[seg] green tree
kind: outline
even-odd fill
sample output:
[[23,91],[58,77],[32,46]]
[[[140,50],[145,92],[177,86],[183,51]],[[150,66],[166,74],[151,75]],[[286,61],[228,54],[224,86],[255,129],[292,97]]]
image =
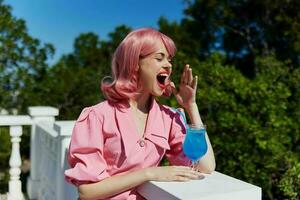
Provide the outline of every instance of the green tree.
[[24,104],[28,105],[30,99],[26,99],[26,95],[22,92],[25,87],[28,91],[37,92],[38,88],[36,88],[38,82],[40,82],[46,76],[47,58],[54,53],[54,49],[52,45],[48,44],[42,44],[39,40],[34,38],[29,35],[24,20],[15,18],[11,13],[11,7],[3,3],[3,0],[0,0],[0,108],[4,108],[10,110],[14,108],[20,111]]
[[[27,90],[34,94],[39,92],[39,83],[47,76],[46,72],[47,66],[47,58],[54,53],[54,47],[49,44],[42,44],[38,39],[31,37],[28,33],[25,22],[24,20],[15,18],[11,13],[11,7],[3,3],[3,0],[0,0],[0,110],[5,109],[11,112],[15,109],[20,112],[27,110],[27,106],[29,106],[32,99],[28,99]],[[0,128],[0,166],[1,172],[4,172],[4,179],[2,173],[0,180],[0,188],[1,193],[7,191],[8,171],[8,162],[11,149],[10,137],[7,128]],[[27,128],[22,138],[21,152],[22,156],[29,157],[29,133]]]
[[[47,69],[47,75],[43,81],[38,85],[41,89],[39,93],[33,94],[29,91],[26,92],[27,95],[33,95],[36,97],[31,102],[32,105],[39,105],[42,103],[45,105],[50,105],[56,107],[60,110],[60,119],[75,119],[79,114],[83,107],[95,104],[104,98],[100,88],[102,78],[111,74],[110,70],[111,58],[115,49],[120,42],[131,29],[123,25],[117,27],[114,31],[109,34],[109,38],[107,41],[101,40],[95,33],[87,33],[81,34],[74,40],[74,51],[61,57],[59,61],[53,66]],[[44,98],[47,94],[48,98]]]
[[202,60],[215,51],[225,53],[227,62],[236,65],[243,73],[249,77],[255,77],[255,62],[256,56],[265,56],[275,54],[276,58],[283,61],[288,59],[292,61],[294,67],[298,67],[300,63],[300,23],[300,15],[298,11],[300,8],[300,2],[296,0],[255,1],[253,0],[240,1],[236,0],[232,1],[221,1],[211,0],[207,1],[201,0],[185,0],[187,7],[185,10],[186,15],[180,24],[180,28],[172,23],[164,23],[163,30],[166,30],[168,34],[173,35],[182,32],[181,36],[175,36],[174,38],[184,37],[178,40],[180,46],[190,46],[188,51],[190,56],[196,56]]

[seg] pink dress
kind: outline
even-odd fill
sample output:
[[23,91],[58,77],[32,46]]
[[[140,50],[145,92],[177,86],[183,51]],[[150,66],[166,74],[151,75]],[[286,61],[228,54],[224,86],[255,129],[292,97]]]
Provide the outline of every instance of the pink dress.
[[[110,104],[106,101],[84,109],[75,124],[72,135],[68,157],[71,168],[65,171],[65,177],[67,181],[77,186],[82,184],[98,182],[113,175],[126,173],[143,168],[158,166],[165,154],[169,161],[173,165],[182,165],[189,166],[191,163],[189,159],[185,157],[182,151],[182,145],[185,135],[185,126],[182,118],[179,113],[168,107],[159,104],[153,99],[148,117],[144,135],[144,139],[138,134],[129,105],[122,107]],[[115,199],[142,199],[135,188],[129,190],[108,198],[112,200]]]

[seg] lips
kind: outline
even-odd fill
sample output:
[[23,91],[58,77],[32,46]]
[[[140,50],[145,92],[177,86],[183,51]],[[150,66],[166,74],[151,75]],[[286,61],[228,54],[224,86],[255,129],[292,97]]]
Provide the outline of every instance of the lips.
[[170,74],[164,71],[163,71],[159,73],[156,77],[158,85],[160,88],[165,89],[169,84],[171,82],[169,78],[170,78]]

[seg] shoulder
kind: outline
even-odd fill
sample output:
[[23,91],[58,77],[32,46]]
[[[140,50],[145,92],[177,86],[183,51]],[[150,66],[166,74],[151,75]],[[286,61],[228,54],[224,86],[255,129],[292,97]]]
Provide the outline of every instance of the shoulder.
[[110,102],[106,100],[104,101],[99,103],[93,106],[92,107],[92,108],[97,116],[98,117],[103,120],[105,118],[110,117],[114,114],[115,106],[113,104],[109,103]]
[[103,101],[97,104],[90,107],[92,109],[96,112],[100,114],[103,114],[114,109],[114,106],[110,104],[106,99],[105,101]]
[[114,108],[114,107],[107,102],[109,101],[105,101],[98,103],[98,104],[87,107],[84,108],[81,113],[77,121],[81,121],[85,119],[89,116],[89,117],[96,118],[101,121],[103,121],[103,120],[107,114],[114,113],[112,112]]

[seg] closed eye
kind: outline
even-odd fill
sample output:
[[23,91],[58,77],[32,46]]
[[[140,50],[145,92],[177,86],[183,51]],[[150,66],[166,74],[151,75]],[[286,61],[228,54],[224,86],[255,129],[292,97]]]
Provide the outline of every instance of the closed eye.
[[156,60],[161,61],[164,59],[162,58],[155,58]]

